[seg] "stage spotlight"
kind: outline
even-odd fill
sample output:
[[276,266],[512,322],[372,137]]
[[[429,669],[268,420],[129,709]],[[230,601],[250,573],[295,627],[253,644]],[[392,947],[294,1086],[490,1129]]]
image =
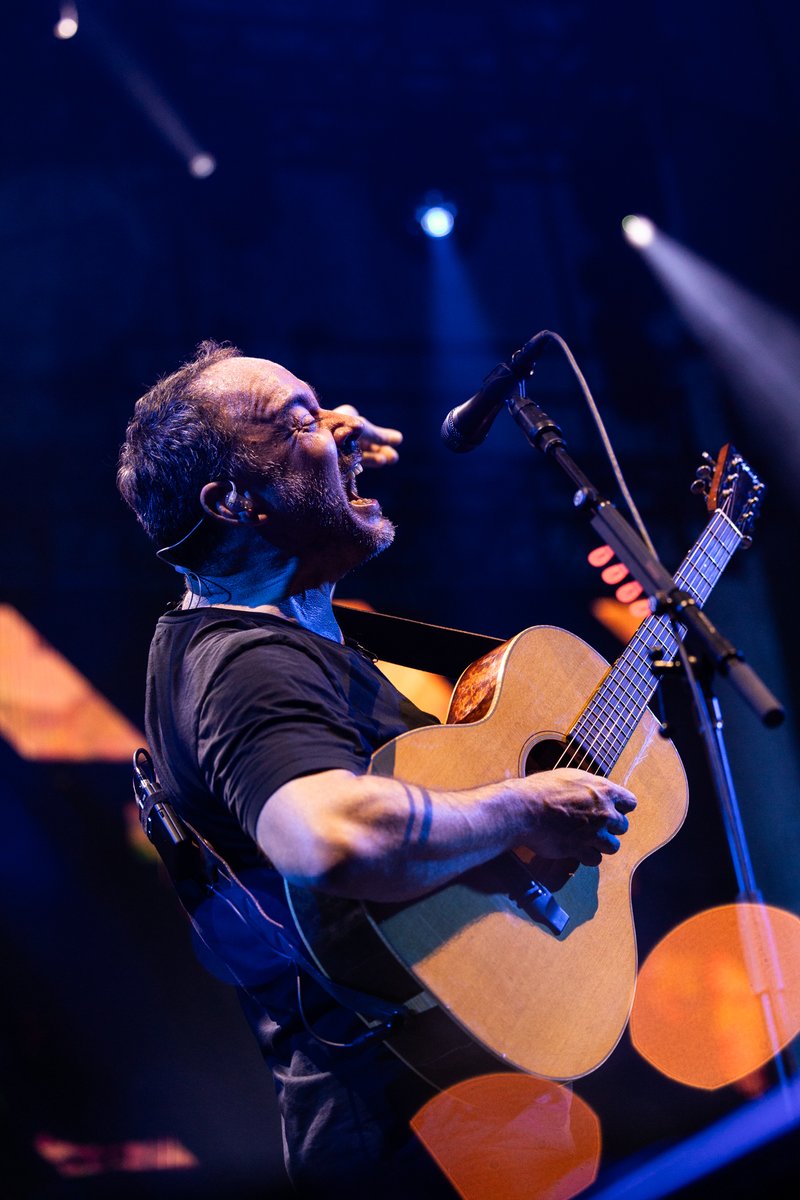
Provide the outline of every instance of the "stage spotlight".
[[68,40],[75,36],[78,30],[79,25],[77,8],[72,4],[62,4],[60,7],[60,14],[59,19],[55,26],[53,31],[55,37],[61,40]]
[[638,252],[664,289],[695,341],[705,349],[739,403],[741,413],[762,445],[762,452],[770,452],[782,461],[772,467],[786,482],[793,481],[793,502],[800,502],[796,481],[800,448],[800,326],[795,318],[778,309],[659,228],[653,240]]
[[439,239],[448,237],[453,230],[455,219],[455,205],[436,204],[422,207],[418,210],[417,218],[424,233],[429,237]]
[[193,155],[188,162],[188,168],[190,173],[197,178],[206,178],[213,174],[216,169],[216,161],[211,154],[200,152]]
[[622,226],[625,236],[630,243],[640,248],[650,245],[654,240],[656,231],[655,226],[648,218],[636,215],[627,215],[622,222]]

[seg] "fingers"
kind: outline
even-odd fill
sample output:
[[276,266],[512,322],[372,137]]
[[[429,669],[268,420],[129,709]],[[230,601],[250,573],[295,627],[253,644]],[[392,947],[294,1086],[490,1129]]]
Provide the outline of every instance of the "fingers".
[[629,822],[626,813],[632,811],[636,806],[636,800],[631,793],[624,791],[617,795],[614,801],[614,813],[604,820],[596,835],[595,846],[601,855],[617,853],[621,846],[619,835],[624,835],[629,830]]
[[621,844],[618,835],[623,835],[628,831],[629,823],[626,813],[636,807],[636,800],[628,791],[617,795],[614,801],[614,812],[604,820],[596,835],[595,845],[601,854],[614,854],[619,851]]
[[400,445],[404,439],[401,431],[388,427],[383,427],[373,424],[363,418],[364,422],[364,437],[375,442],[392,446]]
[[620,836],[625,834],[629,828],[629,822],[626,813],[632,811],[636,806],[636,799],[628,790],[611,784],[612,791],[605,799],[614,806],[609,813],[601,822],[592,841],[591,849],[593,853],[598,855],[597,862],[601,861],[602,855],[615,854],[621,849]]
[[577,768],[554,768],[552,772],[535,773],[524,780],[533,793],[534,832],[529,845],[538,854],[546,858],[577,858],[582,865],[597,866],[605,855],[616,854],[621,848],[621,839],[629,830],[628,814],[636,808],[636,798],[627,788],[611,780]]
[[616,834],[622,834],[628,831],[629,825],[627,817],[623,814],[619,814],[606,820],[605,828],[610,832]]
[[624,813],[632,811],[637,805],[636,798],[626,789],[621,789],[618,793],[614,800],[614,805],[620,813]]
[[608,854],[616,853],[620,848],[621,843],[619,839],[607,829],[598,831],[597,839],[598,847],[601,853]]
[[372,442],[367,442],[362,438],[358,440],[362,455],[362,461],[365,466],[378,467],[392,465],[398,461],[399,457],[398,453],[390,446]]
[[365,418],[351,405],[340,405],[334,410],[360,420],[362,428],[358,441],[362,454],[362,461],[365,466],[381,467],[397,463],[399,456],[396,447],[402,443],[403,435],[399,430],[374,424]]
[[582,848],[580,855],[580,862],[584,865],[596,866],[600,864],[604,855],[616,854],[621,849],[621,841],[606,827],[598,830],[590,843]]

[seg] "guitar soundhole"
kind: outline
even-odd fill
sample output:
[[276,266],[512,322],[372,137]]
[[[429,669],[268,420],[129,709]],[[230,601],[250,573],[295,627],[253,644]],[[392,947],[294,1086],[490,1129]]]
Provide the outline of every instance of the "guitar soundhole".
[[598,774],[602,774],[590,754],[572,739],[551,738],[536,742],[529,751],[525,760],[523,772],[525,776],[559,767],[575,767]]

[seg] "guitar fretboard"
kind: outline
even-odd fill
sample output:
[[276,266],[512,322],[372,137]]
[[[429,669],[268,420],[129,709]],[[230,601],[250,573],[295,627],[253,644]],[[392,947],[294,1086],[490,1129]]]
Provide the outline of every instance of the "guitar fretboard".
[[[667,615],[656,614],[643,621],[627,646],[610,670],[570,733],[570,765],[582,766],[581,758],[589,754],[593,763],[587,768],[608,774],[627,744],[658,684],[658,676],[652,667],[656,659],[672,661],[686,630],[681,624],[676,627]],[[742,534],[722,510],[718,510],[674,575],[677,586],[691,596],[699,607],[703,606],[720,576],[743,539]]]

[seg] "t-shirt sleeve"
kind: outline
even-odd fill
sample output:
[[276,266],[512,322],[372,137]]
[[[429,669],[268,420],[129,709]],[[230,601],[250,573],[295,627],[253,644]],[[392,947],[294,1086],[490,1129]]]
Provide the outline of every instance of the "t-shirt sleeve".
[[257,819],[265,802],[280,787],[294,778],[330,769],[345,769],[361,774],[367,767],[370,755],[349,715],[345,696],[320,663],[293,646],[270,642],[244,648],[225,662],[211,678],[198,714],[198,761],[211,792],[221,797],[249,835],[255,839]]

